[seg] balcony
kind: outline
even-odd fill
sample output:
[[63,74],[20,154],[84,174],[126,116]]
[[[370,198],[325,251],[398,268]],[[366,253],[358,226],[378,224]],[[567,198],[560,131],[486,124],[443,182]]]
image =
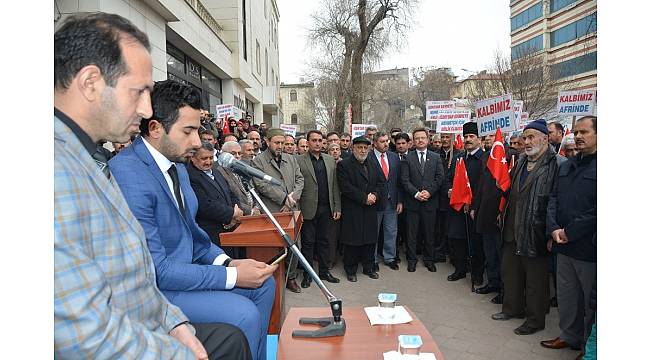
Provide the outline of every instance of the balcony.
[[277,87],[275,86],[267,86],[263,87],[263,104],[266,109],[267,107],[276,109],[278,108],[279,100],[278,96]]

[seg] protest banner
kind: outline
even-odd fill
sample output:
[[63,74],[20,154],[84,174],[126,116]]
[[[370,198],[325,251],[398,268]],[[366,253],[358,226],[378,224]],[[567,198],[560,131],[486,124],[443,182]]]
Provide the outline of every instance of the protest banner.
[[234,107],[232,104],[223,104],[221,105],[217,105],[216,108],[216,118],[218,119],[222,119],[226,117],[231,118],[235,118]]
[[518,127],[518,130],[521,131],[530,123],[529,114],[528,112],[522,112],[520,116]]
[[467,110],[447,110],[437,115],[440,117],[436,121],[436,133],[462,133],[463,125],[468,121],[470,121],[471,115],[471,111]]
[[518,129],[521,116],[521,114],[523,111],[523,101],[519,100],[514,100],[513,103],[513,116],[515,120],[515,129]]
[[441,113],[445,111],[453,110],[455,107],[455,102],[450,100],[448,101],[426,101],[426,120],[429,121],[438,120]]
[[496,133],[497,128],[501,128],[502,132],[507,132],[516,130],[516,125],[514,120],[512,94],[507,94],[505,95],[499,96],[479,101],[475,104],[477,122],[479,129],[479,136],[483,136]]
[[586,90],[570,91],[560,92],[558,96],[557,110],[560,115],[576,116],[593,115],[596,103],[596,89],[588,89]]
[[298,129],[298,125],[282,124],[280,124],[280,129],[283,130],[286,135],[290,135],[294,137],[295,138]]
[[351,135],[352,139],[356,138],[356,137],[364,135],[367,128],[370,127],[375,127],[376,129],[376,125],[372,124],[351,124]]

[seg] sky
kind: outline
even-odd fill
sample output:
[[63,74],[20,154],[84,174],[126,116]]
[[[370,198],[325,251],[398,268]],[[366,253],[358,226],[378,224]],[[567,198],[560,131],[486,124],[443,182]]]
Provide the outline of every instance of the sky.
[[[456,75],[464,77],[485,69],[491,64],[495,50],[500,49],[509,54],[510,38],[509,34],[510,22],[509,0],[421,0],[417,9],[412,30],[407,36],[407,41],[398,52],[388,53],[376,70],[407,67],[431,66],[440,67],[450,67]],[[310,24],[310,16],[318,7],[319,0],[276,0],[280,14],[279,30],[280,70],[281,81],[287,83],[295,83],[308,69],[310,51],[306,35]]]

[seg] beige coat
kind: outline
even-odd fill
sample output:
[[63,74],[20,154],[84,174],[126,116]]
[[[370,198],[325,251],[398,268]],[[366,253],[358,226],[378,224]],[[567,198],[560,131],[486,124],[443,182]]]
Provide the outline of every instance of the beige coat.
[[253,181],[255,188],[261,199],[271,212],[279,212],[284,204],[287,194],[293,192],[293,199],[297,202],[296,206],[293,210],[299,210],[299,205],[304,183],[303,176],[294,156],[283,153],[280,168],[272,157],[270,151],[266,150],[253,159],[253,166],[283,183],[284,188],[279,187],[254,178]]

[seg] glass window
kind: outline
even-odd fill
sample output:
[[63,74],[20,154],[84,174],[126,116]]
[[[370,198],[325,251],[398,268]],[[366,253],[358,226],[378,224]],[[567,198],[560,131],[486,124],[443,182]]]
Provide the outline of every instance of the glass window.
[[167,61],[167,67],[175,70],[181,73],[185,73],[185,65],[183,60],[180,60],[171,55],[172,54],[167,53],[166,55]]
[[535,20],[543,16],[543,9],[541,1],[537,3],[511,18],[511,31],[518,29]]
[[187,61],[187,74],[192,78],[196,80],[201,81],[201,67],[188,58]]
[[578,57],[556,64],[552,65],[552,71],[555,78],[562,78],[572,76],[590,71],[597,69],[597,52],[594,52]]
[[551,48],[576,39],[585,35],[597,31],[597,26],[596,21],[597,17],[596,12],[577,21],[551,32]]
[[172,74],[173,73],[168,73],[168,79],[172,80],[177,81],[183,84],[188,84],[186,83],[188,82],[183,79]]
[[291,115],[291,124],[298,124],[298,122],[297,113],[296,115],[295,113]]
[[208,88],[218,92],[221,93],[221,79],[220,79],[210,72],[204,69],[203,70],[203,83],[208,85],[207,86]]
[[291,90],[290,93],[290,101],[297,101],[297,94],[296,90]]
[[550,7],[550,9],[551,13],[561,9],[571,4],[576,2],[576,0],[551,0]]
[[531,54],[535,52],[543,49],[543,34],[540,35],[525,42],[512,47],[511,52],[511,59],[514,60],[523,56]]

